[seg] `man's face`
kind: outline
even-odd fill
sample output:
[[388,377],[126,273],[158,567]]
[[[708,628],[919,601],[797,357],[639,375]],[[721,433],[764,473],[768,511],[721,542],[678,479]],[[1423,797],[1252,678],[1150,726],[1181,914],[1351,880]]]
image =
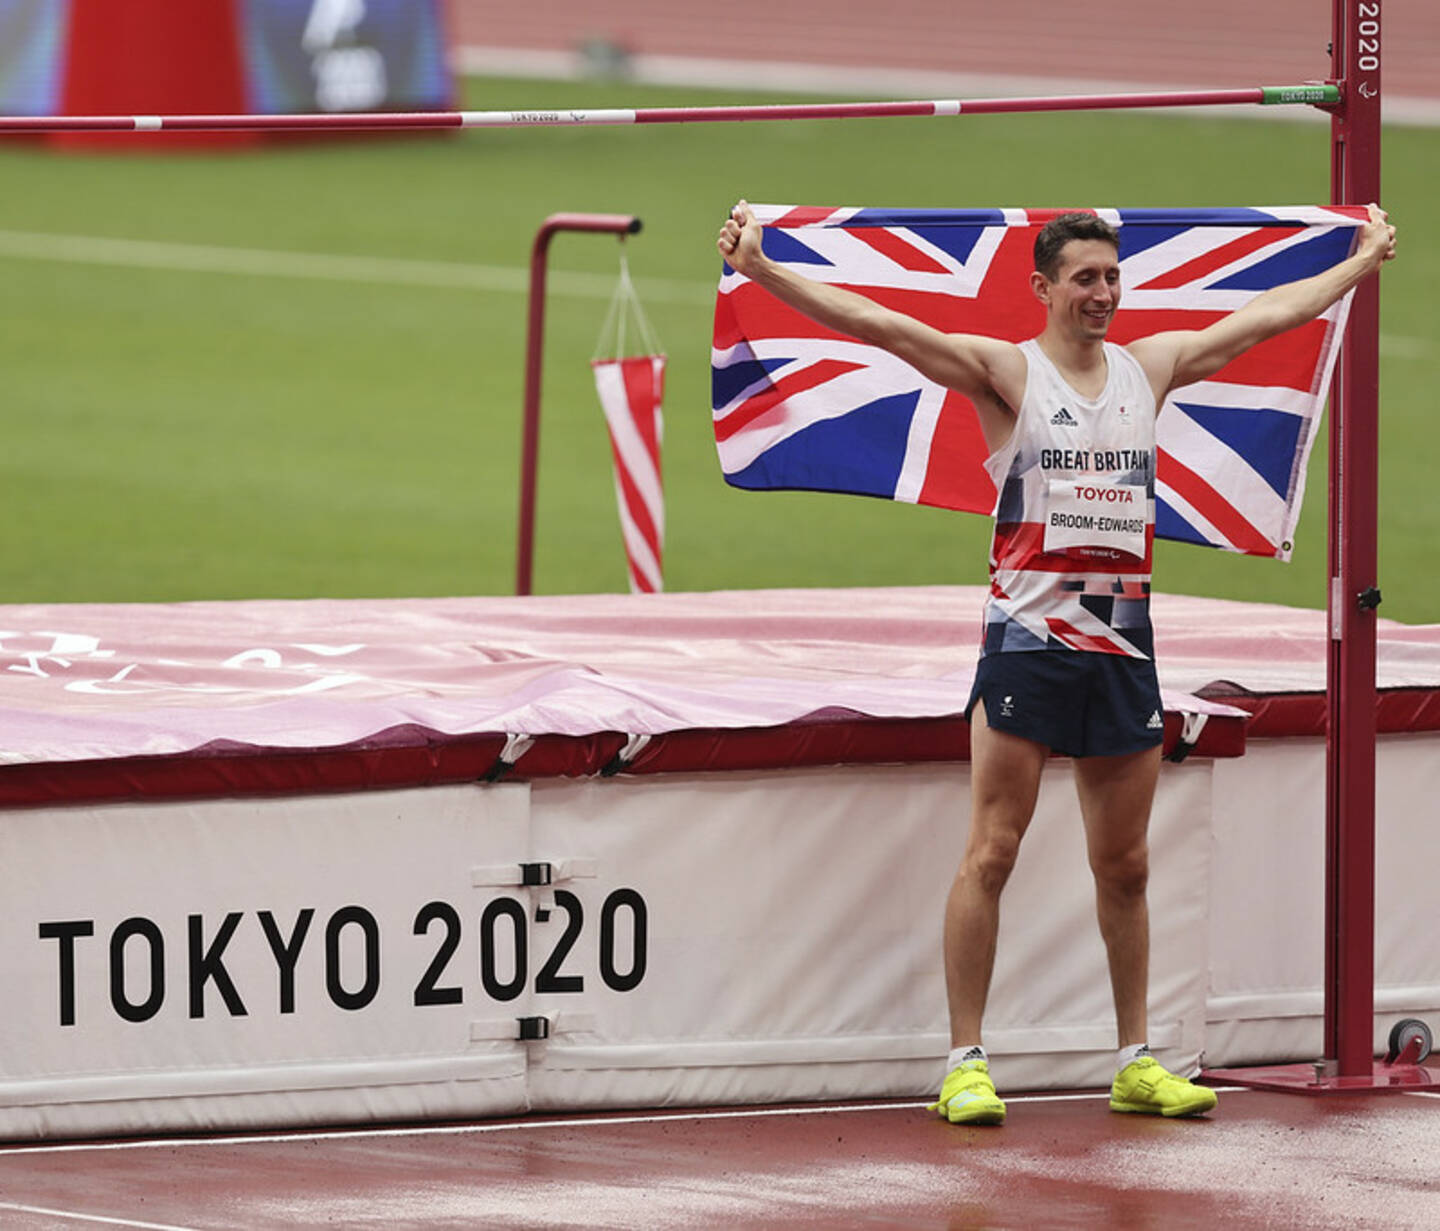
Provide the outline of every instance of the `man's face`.
[[1037,295],[1046,306],[1051,321],[1058,324],[1078,340],[1100,340],[1105,337],[1121,296],[1118,255],[1114,246],[1104,240],[1079,239],[1068,241],[1062,249],[1055,280],[1051,282],[1038,273],[1032,277]]

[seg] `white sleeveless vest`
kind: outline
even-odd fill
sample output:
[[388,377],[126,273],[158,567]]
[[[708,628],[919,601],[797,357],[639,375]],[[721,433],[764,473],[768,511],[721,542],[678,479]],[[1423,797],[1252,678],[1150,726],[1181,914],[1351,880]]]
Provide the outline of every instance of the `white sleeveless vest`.
[[1041,650],[1099,652],[1150,658],[1153,652],[1149,599],[1154,519],[1155,405],[1151,388],[1138,362],[1121,346],[1105,342],[1107,384],[1098,398],[1083,398],[1067,383],[1034,339],[1019,344],[1028,364],[1026,388],[1010,439],[985,462],[997,490],[983,653]]

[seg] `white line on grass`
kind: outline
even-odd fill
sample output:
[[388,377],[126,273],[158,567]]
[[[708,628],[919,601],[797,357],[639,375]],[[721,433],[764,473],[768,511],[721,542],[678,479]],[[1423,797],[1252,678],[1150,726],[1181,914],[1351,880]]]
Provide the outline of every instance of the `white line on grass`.
[[[76,235],[0,230],[0,258],[157,269],[178,272],[358,282],[505,293],[526,293],[529,283],[527,269],[467,263],[283,251]],[[643,300],[705,307],[712,302],[713,290],[708,286],[671,279],[636,279]],[[609,301],[616,287],[612,276],[553,269],[546,281],[552,294]],[[1389,359],[1420,360],[1435,354],[1440,347],[1432,339],[1381,334],[1380,353]]]
[[[197,273],[357,282],[524,294],[529,288],[528,269],[457,262],[284,251],[91,236],[0,230],[0,257]],[[610,275],[551,270],[546,283],[552,293],[573,297],[607,300],[613,295],[617,279]],[[705,306],[712,302],[712,287],[676,280],[651,278],[635,280],[644,300]]]
[[1430,338],[1411,337],[1381,333],[1379,341],[1379,349],[1382,357],[1404,360],[1422,360],[1440,352],[1440,344]]
[[[567,1128],[599,1128],[679,1122],[831,1115],[879,1111],[914,1111],[928,1109],[929,1102],[884,1102],[790,1107],[684,1111],[653,1114],[619,1115],[604,1114],[552,1119],[541,1118],[490,1123],[351,1129],[327,1131],[283,1131],[237,1135],[162,1137],[116,1142],[76,1142],[53,1145],[24,1145],[0,1146],[0,1157],[39,1154],[96,1152],[165,1148],[174,1149],[202,1146],[218,1146],[505,1133]],[[1007,1096],[1007,1105],[1109,1099],[1108,1091]],[[1216,1087],[1218,1093],[1247,1093],[1246,1087]]]
[[0,1202],[0,1211],[11,1211],[17,1213],[32,1214],[92,1224],[135,1229],[139,1231],[197,1231],[193,1227],[89,1214],[37,1206]]

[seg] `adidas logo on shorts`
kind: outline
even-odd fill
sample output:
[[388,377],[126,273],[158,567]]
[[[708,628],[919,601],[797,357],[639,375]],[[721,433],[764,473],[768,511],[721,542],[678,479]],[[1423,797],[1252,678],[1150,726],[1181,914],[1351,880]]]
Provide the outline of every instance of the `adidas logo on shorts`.
[[1153,711],[1146,725],[1147,729],[1154,730],[1163,729],[1163,719],[1158,711]]
[[1072,427],[1079,426],[1077,422],[1065,407],[1061,407],[1050,420],[1051,425]]

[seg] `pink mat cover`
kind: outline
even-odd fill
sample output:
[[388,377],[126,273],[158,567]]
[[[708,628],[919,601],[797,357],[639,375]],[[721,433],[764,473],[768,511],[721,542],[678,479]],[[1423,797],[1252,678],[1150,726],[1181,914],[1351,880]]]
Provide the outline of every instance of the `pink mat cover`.
[[[877,589],[745,591],[632,595],[0,606],[0,772],[9,767],[268,750],[317,751],[511,734],[576,738],[768,731],[802,723],[955,721],[967,698],[979,638],[983,588],[939,586]],[[1323,725],[1327,641],[1324,612],[1159,594],[1153,601],[1160,671],[1168,713],[1236,717],[1232,704],[1277,721],[1276,698],[1289,701],[1282,724]],[[1409,627],[1381,619],[1378,684],[1408,697],[1405,725],[1428,721],[1440,689],[1440,626]]]

